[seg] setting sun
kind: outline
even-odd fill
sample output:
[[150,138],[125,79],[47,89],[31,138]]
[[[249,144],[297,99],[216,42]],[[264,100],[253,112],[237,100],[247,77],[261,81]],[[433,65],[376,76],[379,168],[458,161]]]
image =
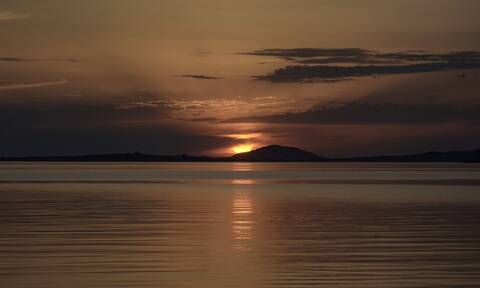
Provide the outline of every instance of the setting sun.
[[232,147],[232,151],[237,154],[240,153],[250,152],[253,148],[253,145],[251,144],[243,144],[239,145]]

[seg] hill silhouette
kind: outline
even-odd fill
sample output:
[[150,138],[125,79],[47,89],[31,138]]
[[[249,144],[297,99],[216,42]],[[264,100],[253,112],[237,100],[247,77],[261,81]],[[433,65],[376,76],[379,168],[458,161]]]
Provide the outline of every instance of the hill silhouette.
[[294,147],[283,146],[277,145],[270,145],[249,152],[241,153],[235,155],[229,158],[234,161],[262,162],[289,162],[296,161],[294,162],[317,161],[324,161],[325,159],[313,153]]
[[456,151],[440,152],[436,151],[417,154],[407,155],[374,156],[370,157],[361,157],[340,159],[336,159],[337,161],[354,162],[431,162],[452,162],[475,163],[480,163],[480,149],[470,151]]
[[480,149],[471,151],[430,152],[410,155],[394,155],[348,158],[325,158],[299,148],[276,145],[270,145],[249,152],[236,154],[230,157],[222,157],[192,156],[186,154],[165,156],[139,153],[104,154],[92,155],[66,156],[54,156],[38,157],[34,156],[24,157],[6,157],[0,158],[0,161],[27,161],[80,162],[427,162],[431,163],[438,162],[463,163],[480,163]]

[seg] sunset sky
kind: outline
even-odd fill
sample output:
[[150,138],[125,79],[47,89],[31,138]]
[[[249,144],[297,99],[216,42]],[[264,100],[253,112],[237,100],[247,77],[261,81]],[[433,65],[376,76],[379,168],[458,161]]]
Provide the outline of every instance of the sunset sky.
[[55,155],[130,152],[163,154],[224,155],[269,144],[297,146],[324,156],[353,156],[413,153],[431,150],[480,149],[480,1],[476,0],[185,0],[112,0],[92,1],[50,0],[1,0],[0,8],[0,156]]

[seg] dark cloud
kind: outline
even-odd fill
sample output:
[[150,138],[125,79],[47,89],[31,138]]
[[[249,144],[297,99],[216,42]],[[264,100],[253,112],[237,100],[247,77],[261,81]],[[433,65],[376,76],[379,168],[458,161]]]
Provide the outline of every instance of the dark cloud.
[[239,53],[244,55],[265,56],[287,59],[302,58],[325,57],[348,57],[367,58],[371,53],[370,51],[358,48],[344,48],[336,49],[314,48],[298,48],[294,49],[269,49],[253,51],[254,52]]
[[0,62],[66,62],[75,63],[80,61],[76,59],[58,58],[28,58],[8,57],[0,57]]
[[[379,53],[357,48],[333,49],[316,49],[303,48],[299,49],[269,49],[245,53],[249,55],[275,57],[302,65],[291,65],[278,69],[267,75],[256,76],[255,79],[273,82],[318,82],[327,83],[350,80],[354,77],[432,72],[469,69],[480,69],[480,52],[470,51],[465,51],[437,54],[419,51],[411,51],[391,53]],[[339,66],[330,64],[349,64]]]
[[358,57],[352,56],[350,57],[333,57],[315,58],[311,58],[295,60],[296,63],[305,64],[333,64],[337,63],[338,64],[342,63],[351,64],[395,64],[399,62],[392,60],[373,59],[365,57]]
[[[382,155],[411,154],[426,151],[472,150],[480,148],[480,125],[473,123],[451,123],[446,124],[406,125],[363,125],[359,124],[349,125],[294,125],[298,131],[290,134],[287,139],[298,139],[298,146],[316,152],[320,155],[339,157]],[[309,134],[309,139],[303,136]]]
[[5,129],[14,129],[29,130],[56,128],[77,128],[97,126],[111,126],[122,125],[128,123],[138,123],[154,121],[158,121],[169,117],[169,111],[163,107],[138,107],[130,109],[118,107],[114,105],[109,104],[107,105],[85,105],[49,107],[14,107],[5,107],[0,109],[0,120],[2,124],[9,123],[1,127]]
[[337,66],[327,66],[323,65],[317,66],[289,66],[276,70],[270,74],[262,76],[257,76],[256,79],[274,82],[308,82],[316,80],[322,81],[329,80],[337,80],[350,79],[354,77],[402,74],[419,73],[443,71],[471,69],[480,69],[480,62],[444,62],[440,63],[433,63],[402,65],[394,65],[390,66],[382,65],[354,66],[349,67]]
[[113,127],[93,127],[89,129],[63,130],[54,129],[30,131],[16,130],[0,130],[2,141],[0,156],[37,156],[76,155],[110,153],[139,152],[163,155],[176,155],[185,153],[199,155],[210,149],[216,149],[233,145],[234,141],[228,138],[198,134],[193,131],[183,131],[175,130],[171,127],[160,127],[151,124],[150,126],[130,127],[117,126]]
[[184,74],[182,75],[180,75],[177,77],[190,78],[202,80],[219,80],[224,78],[211,76],[202,75]]
[[295,49],[267,49],[244,53],[240,53],[246,55],[263,56],[272,57],[306,63],[318,61],[325,64],[338,62],[343,63],[351,62],[356,63],[368,63],[369,61],[376,62],[400,60],[407,61],[419,61],[430,62],[434,61],[457,62],[463,62],[480,61],[480,52],[474,51],[456,51],[448,53],[443,53],[437,54],[426,51],[408,51],[389,53],[383,53],[357,48],[344,48],[336,49],[314,48],[297,48]]
[[213,52],[207,51],[198,51],[196,54],[201,57],[202,56],[208,56],[213,54]]
[[198,118],[193,118],[185,119],[186,121],[201,122],[218,122],[219,120],[218,118],[212,117],[200,117]]
[[457,63],[465,63],[480,62],[480,52],[472,51],[459,51],[445,54],[434,54],[426,52],[404,52],[394,53],[376,54],[372,56],[381,59],[385,59],[409,61],[419,61],[432,62],[436,61],[440,62]]
[[300,111],[293,111],[289,113],[271,113],[242,118],[231,119],[227,122],[243,123],[254,122],[259,123],[302,124],[337,125],[341,124],[354,125],[367,125],[378,126],[382,124],[389,125],[403,124],[407,125],[453,123],[478,123],[480,119],[480,99],[477,93],[480,83],[474,73],[467,73],[461,78],[456,78],[456,73],[450,72],[434,74],[424,74],[420,76],[406,76],[403,81],[392,82],[385,86],[380,86],[363,97],[354,99],[347,97],[328,102],[319,103],[308,110]]
[[442,123],[462,121],[480,121],[480,106],[457,106],[445,104],[378,104],[358,102],[343,104],[332,106],[314,108],[303,112],[251,117],[245,118],[238,118],[229,120],[230,123],[254,122],[269,123],[312,124],[423,124]]
[[159,154],[178,154],[185,153],[200,154],[204,151],[221,147],[232,145],[234,140],[227,137],[220,137],[205,135],[188,126],[181,126],[168,119],[168,111],[150,107],[144,107],[132,109],[123,109],[108,105],[101,106],[85,106],[46,108],[21,108],[17,107],[5,108],[0,108],[0,156],[52,155],[68,155],[106,153],[141,152]]

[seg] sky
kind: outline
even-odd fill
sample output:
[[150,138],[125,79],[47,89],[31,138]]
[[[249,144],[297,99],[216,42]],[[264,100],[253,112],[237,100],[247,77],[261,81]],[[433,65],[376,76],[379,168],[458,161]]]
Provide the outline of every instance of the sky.
[[0,156],[60,155],[133,152],[222,156],[271,144],[295,146],[329,157],[343,157],[385,154],[398,154],[480,148],[480,1],[474,0],[205,0],[110,0],[94,1],[52,0],[1,0],[0,8]]

